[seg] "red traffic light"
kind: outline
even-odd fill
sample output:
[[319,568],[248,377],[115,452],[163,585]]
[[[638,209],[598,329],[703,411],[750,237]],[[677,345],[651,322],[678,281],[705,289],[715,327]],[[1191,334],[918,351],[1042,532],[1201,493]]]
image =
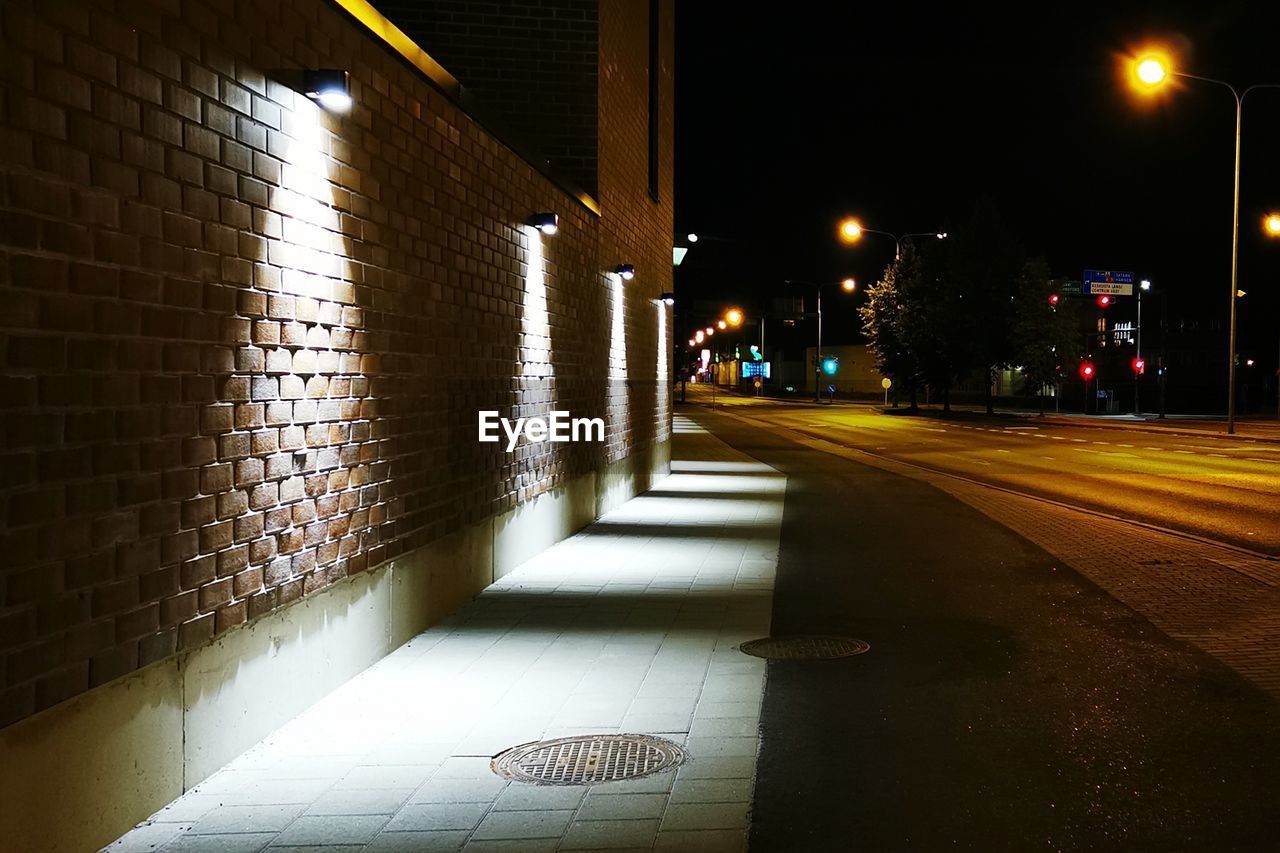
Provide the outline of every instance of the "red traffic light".
[[1104,308],[1108,307],[1113,301],[1111,295],[1099,295],[1097,299],[1097,303],[1099,307]]
[[1131,363],[1132,368],[1135,374],[1141,374],[1145,373],[1145,359],[1135,357]]
[[1050,305],[1055,307],[1059,304],[1060,300],[1060,294],[1055,293],[1048,296],[1048,301]]
[[1091,362],[1085,361],[1080,366],[1079,371],[1082,378],[1087,381],[1093,378],[1095,371],[1095,367]]

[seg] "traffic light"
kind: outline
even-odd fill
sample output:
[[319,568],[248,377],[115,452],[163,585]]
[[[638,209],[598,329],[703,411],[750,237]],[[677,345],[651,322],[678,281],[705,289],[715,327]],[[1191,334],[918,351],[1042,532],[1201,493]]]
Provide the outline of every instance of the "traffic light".
[[1048,297],[1048,301],[1051,306],[1056,308],[1060,302],[1060,294],[1054,293]]
[[834,375],[837,373],[839,366],[839,361],[838,357],[828,357],[823,360],[821,366],[824,373],[828,375]]
[[1091,361],[1085,361],[1080,365],[1079,372],[1082,378],[1086,381],[1093,379],[1095,374],[1095,368]]
[[1098,295],[1097,302],[1098,306],[1105,309],[1111,305],[1113,300],[1111,295]]
[[1141,375],[1145,373],[1145,360],[1136,356],[1132,361],[1131,364],[1132,369],[1135,374]]

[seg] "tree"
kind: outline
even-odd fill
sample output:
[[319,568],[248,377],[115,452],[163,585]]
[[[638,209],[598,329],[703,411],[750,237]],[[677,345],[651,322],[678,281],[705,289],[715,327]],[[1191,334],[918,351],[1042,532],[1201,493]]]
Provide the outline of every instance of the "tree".
[[948,243],[944,273],[947,300],[953,303],[948,319],[957,329],[950,335],[953,342],[950,358],[957,376],[976,371],[982,371],[987,414],[994,413],[991,389],[996,371],[1012,364],[1014,353],[1011,334],[1022,256],[992,201],[983,198],[977,204],[969,220]]
[[884,277],[867,288],[865,304],[858,309],[862,320],[863,331],[879,372],[907,390],[910,396],[910,409],[915,412],[918,408],[919,371],[917,362],[903,337],[903,323],[902,306],[898,286],[906,271],[899,259],[886,269]]
[[1051,302],[1051,295],[1061,295],[1061,285],[1051,279],[1049,269],[1044,259],[1038,258],[1024,264],[1017,281],[1017,292],[1011,338],[1014,362],[1025,379],[1027,388],[1033,389],[1039,399],[1040,415],[1044,414],[1044,389],[1053,386],[1058,394],[1069,365],[1076,362],[1080,349],[1076,306],[1064,297]]
[[920,381],[941,390],[945,412],[950,412],[950,390],[955,379],[961,374],[966,343],[964,325],[957,322],[961,305],[958,292],[951,287],[945,276],[948,253],[944,247],[933,243],[923,250],[909,243],[904,246],[899,262],[899,298],[901,309],[900,336],[915,362]]

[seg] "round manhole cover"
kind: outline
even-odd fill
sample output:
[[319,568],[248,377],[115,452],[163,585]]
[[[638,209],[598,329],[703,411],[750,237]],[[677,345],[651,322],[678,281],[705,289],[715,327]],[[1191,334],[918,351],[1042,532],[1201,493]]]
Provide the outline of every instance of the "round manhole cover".
[[817,636],[797,636],[795,637],[769,637],[750,641],[740,644],[739,649],[744,653],[757,657],[776,660],[808,659],[813,660],[834,659],[858,655],[867,652],[870,647],[866,642],[854,638]]
[[500,776],[514,781],[553,785],[587,785],[640,777],[678,767],[685,759],[685,753],[679,745],[665,739],[642,735],[587,735],[528,743],[514,747],[496,756],[491,763],[492,770]]

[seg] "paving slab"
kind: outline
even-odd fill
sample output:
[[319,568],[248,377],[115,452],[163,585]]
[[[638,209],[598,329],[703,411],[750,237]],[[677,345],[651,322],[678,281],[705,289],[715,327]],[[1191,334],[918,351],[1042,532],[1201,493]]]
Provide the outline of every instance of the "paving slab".
[[[491,586],[457,613],[420,635],[337,690],[116,843],[113,853],[135,853],[142,843],[164,844],[163,850],[361,849],[367,851],[493,851],[679,849],[679,839],[695,838],[715,849],[746,850],[746,825],[739,819],[754,772],[765,664],[736,651],[739,642],[768,634],[786,480],[776,471],[731,448],[685,418],[677,422],[671,475],[577,534],[538,555]],[[496,754],[521,743],[579,735],[641,734],[663,737],[688,750],[688,762],[677,770],[586,787],[532,785],[495,776],[490,763]],[[720,789],[675,786],[678,780],[733,780]],[[690,827],[717,833],[689,836]]]

